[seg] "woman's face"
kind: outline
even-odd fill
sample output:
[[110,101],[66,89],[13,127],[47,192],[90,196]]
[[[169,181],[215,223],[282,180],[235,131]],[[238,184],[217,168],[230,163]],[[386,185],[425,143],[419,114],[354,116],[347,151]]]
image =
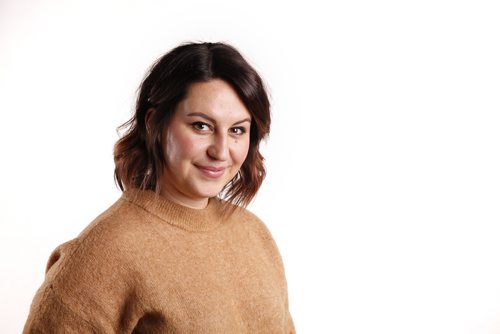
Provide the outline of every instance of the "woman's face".
[[169,124],[165,130],[163,148],[166,161],[166,168],[161,179],[162,195],[180,204],[195,208],[204,208],[208,202],[208,198],[216,196],[229,181],[236,175],[246,158],[249,149],[251,118],[250,114],[231,86],[224,81],[216,79],[206,82],[194,83],[189,88],[186,98],[178,104]]

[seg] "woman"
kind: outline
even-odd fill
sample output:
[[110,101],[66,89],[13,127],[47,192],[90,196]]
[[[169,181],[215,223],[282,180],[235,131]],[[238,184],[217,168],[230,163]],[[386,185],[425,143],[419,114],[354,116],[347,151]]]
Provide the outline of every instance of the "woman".
[[183,44],[163,56],[152,68],[140,87],[135,115],[126,124],[128,131],[115,145],[115,177],[124,194],[118,201],[98,217],[76,238],[58,247],[48,261],[45,281],[34,298],[24,332],[30,333],[295,333],[289,312],[286,282],[280,254],[268,230],[259,219],[244,208],[254,197],[265,176],[263,158],[259,152],[259,142],[269,133],[270,117],[268,97],[258,74],[233,47],[220,43]]

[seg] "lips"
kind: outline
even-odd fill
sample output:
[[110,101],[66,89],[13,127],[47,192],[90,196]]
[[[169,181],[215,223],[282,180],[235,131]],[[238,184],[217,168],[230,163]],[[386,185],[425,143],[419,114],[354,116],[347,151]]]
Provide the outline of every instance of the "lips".
[[210,178],[217,178],[221,177],[224,173],[225,171],[225,167],[205,166],[196,166],[202,173],[204,175]]

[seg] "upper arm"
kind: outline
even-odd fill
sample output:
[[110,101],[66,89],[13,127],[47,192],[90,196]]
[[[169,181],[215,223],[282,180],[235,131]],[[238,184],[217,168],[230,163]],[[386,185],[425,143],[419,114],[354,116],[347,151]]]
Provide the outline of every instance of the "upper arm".
[[136,297],[135,270],[127,259],[126,246],[110,245],[109,238],[114,238],[113,234],[102,237],[89,236],[89,239],[77,238],[56,248],[49,258],[47,264],[45,281],[35,295],[25,327],[25,333],[84,333],[121,332],[133,325],[140,311],[140,305]]
[[24,334],[31,333],[94,333],[112,331],[112,329],[98,328],[89,321],[83,318],[80,314],[64,304],[60,298],[54,292],[50,286],[44,284],[37,293],[33,301],[29,315],[23,331]]

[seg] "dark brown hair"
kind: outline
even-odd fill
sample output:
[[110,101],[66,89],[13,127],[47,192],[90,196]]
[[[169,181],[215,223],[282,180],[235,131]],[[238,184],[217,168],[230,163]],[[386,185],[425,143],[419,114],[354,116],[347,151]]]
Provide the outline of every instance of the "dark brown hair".
[[[228,44],[220,43],[190,43],[176,47],[154,63],[140,86],[135,112],[132,118],[120,127],[127,129],[123,137],[116,142],[114,150],[115,170],[115,180],[122,191],[131,188],[154,191],[158,193],[161,189],[160,179],[166,163],[162,148],[164,130],[176,108],[177,104],[186,96],[189,86],[197,82],[205,82],[215,79],[221,79],[231,85],[252,116],[249,151],[247,156],[238,173],[223,189],[220,196],[227,201],[244,207],[248,205],[259,189],[265,176],[264,160],[259,151],[259,145],[262,139],[268,135],[270,128],[270,106],[268,96],[261,78],[236,49]],[[146,122],[148,110],[152,108],[156,110]]]

